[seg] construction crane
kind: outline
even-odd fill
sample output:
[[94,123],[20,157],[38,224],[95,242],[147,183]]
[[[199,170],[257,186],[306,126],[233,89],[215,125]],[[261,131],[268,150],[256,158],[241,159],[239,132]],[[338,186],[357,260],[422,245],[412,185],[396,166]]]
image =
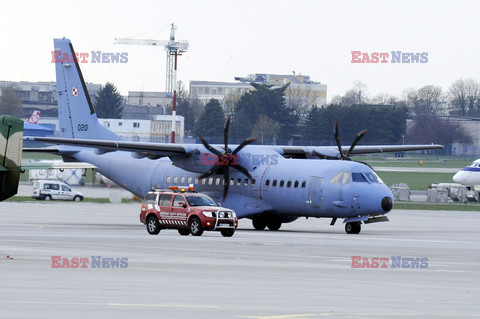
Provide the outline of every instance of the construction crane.
[[176,103],[177,81],[176,77],[177,65],[177,57],[188,50],[189,45],[188,41],[175,41],[175,33],[176,27],[172,22],[169,42],[166,41],[147,39],[119,38],[115,38],[114,44],[140,45],[155,46],[164,46],[166,51],[166,92],[172,94],[173,94],[172,113],[172,129],[171,142],[175,144],[176,110]]

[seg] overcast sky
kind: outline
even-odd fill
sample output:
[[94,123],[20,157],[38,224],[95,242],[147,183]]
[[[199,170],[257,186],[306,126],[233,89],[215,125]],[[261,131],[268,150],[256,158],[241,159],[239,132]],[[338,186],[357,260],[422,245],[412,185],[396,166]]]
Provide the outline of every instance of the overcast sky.
[[[400,96],[406,88],[417,88],[429,84],[440,85],[445,90],[458,78],[472,77],[480,81],[480,64],[478,60],[480,48],[480,1],[314,1],[260,0],[170,1],[8,1],[1,4],[0,12],[0,80],[21,81],[56,81],[52,62],[53,37],[70,37],[76,52],[102,51],[108,53],[128,53],[128,63],[92,64],[90,60],[80,65],[85,78],[89,82],[104,84],[108,81],[113,82],[125,96],[129,91],[165,91],[165,51],[159,47],[112,45],[115,37],[127,37],[168,39],[170,22],[177,25],[177,40],[189,40],[190,48],[178,61],[178,79],[187,84],[192,80],[223,81],[234,82],[234,77],[255,73],[290,74],[294,71],[298,74],[310,75],[311,79],[328,85],[328,99],[345,92],[357,81],[365,82],[369,96],[384,93]],[[391,63],[391,55],[388,63],[352,64],[352,50],[370,53],[398,51],[428,54],[428,63]]]

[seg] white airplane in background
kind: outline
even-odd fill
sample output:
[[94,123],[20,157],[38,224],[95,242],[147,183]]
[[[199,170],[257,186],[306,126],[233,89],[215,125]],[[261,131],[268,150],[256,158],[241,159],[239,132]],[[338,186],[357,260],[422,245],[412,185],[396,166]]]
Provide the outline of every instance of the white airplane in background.
[[469,165],[464,168],[458,172],[453,176],[453,180],[457,183],[469,186],[480,185],[480,159],[477,159]]

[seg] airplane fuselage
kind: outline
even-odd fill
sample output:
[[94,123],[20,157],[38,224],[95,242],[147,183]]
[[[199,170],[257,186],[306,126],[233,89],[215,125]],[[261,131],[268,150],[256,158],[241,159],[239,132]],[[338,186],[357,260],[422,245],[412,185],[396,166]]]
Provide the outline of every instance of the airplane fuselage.
[[97,166],[99,172],[135,194],[141,197],[154,188],[164,188],[193,184],[196,191],[209,194],[225,206],[235,210],[239,218],[248,217],[264,213],[274,213],[283,217],[284,222],[303,216],[308,217],[331,217],[346,218],[356,216],[374,216],[388,213],[392,209],[393,197],[389,188],[377,178],[374,172],[366,165],[352,161],[342,161],[291,159],[280,158],[276,161],[257,165],[250,171],[253,181],[238,172],[232,172],[230,176],[229,195],[224,202],[221,197],[223,189],[223,175],[215,175],[199,180],[200,174],[185,170],[177,166],[168,158],[154,160],[146,158],[139,159],[132,157],[130,152],[117,151],[98,155],[92,150],[83,149],[73,156],[78,160],[88,162]]

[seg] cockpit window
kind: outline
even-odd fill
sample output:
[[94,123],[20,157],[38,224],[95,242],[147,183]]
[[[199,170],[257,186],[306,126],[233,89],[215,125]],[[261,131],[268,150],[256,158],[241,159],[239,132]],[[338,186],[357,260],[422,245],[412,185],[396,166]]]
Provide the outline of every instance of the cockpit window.
[[361,173],[352,173],[352,178],[353,182],[364,182],[368,183],[368,181],[365,176]]
[[340,184],[344,185],[349,183],[352,181],[351,176],[352,175],[348,172],[338,172],[338,173],[334,175],[334,176],[330,181],[331,184]]
[[343,175],[342,184],[344,185],[350,183],[352,181],[350,173],[345,172]]
[[473,167],[480,167],[480,162],[475,162],[477,161],[473,162],[468,166]]
[[330,181],[331,184],[341,184],[342,182],[343,172],[338,172]]
[[372,173],[364,173],[365,176],[370,183],[380,183],[379,180],[378,180],[376,175]]

